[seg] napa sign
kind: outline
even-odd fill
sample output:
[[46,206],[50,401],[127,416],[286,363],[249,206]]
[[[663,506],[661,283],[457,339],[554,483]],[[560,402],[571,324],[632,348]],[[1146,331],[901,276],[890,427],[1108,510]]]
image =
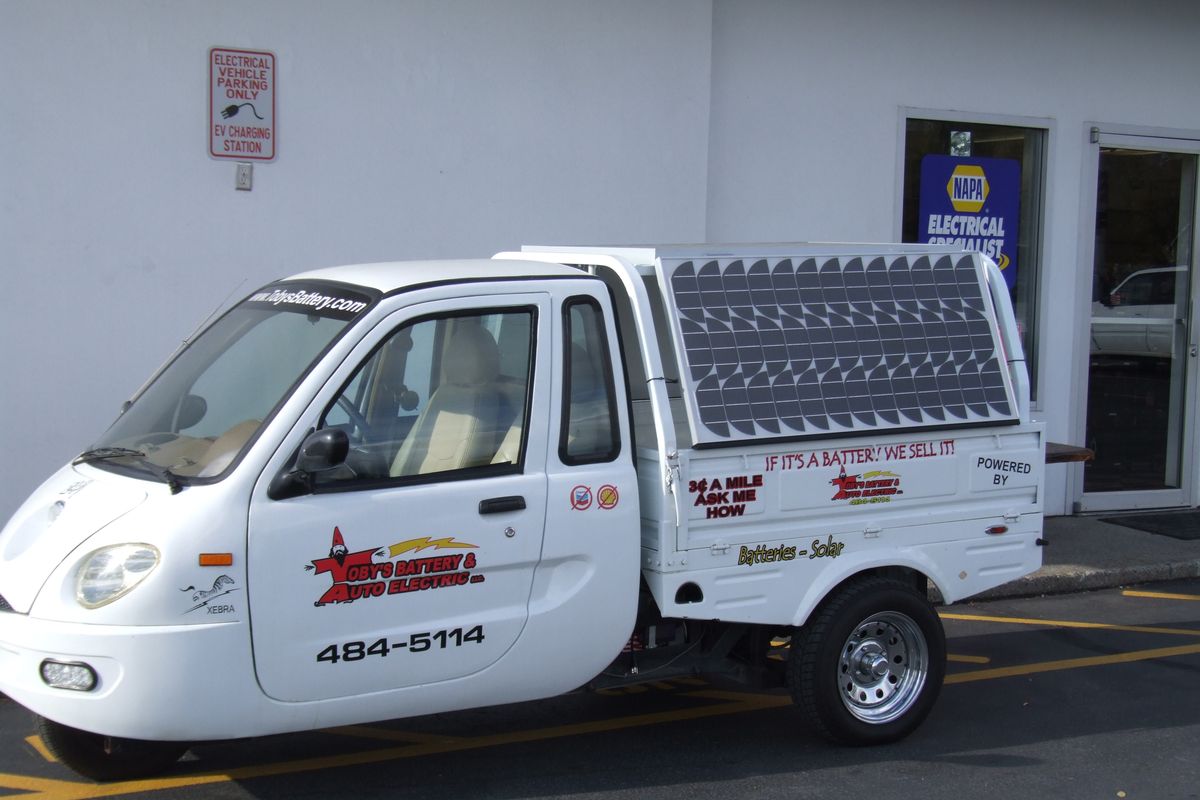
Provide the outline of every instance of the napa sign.
[[922,160],[918,228],[918,242],[934,244],[950,244],[985,253],[1000,266],[1008,287],[1013,288],[1016,278],[1016,246],[1019,222],[1020,186],[1020,162],[1011,159],[971,158],[927,154]]

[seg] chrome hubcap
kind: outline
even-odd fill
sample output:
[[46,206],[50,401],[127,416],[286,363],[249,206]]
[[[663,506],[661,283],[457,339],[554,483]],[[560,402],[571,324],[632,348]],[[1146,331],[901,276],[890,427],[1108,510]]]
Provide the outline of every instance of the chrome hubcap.
[[929,664],[928,646],[921,628],[907,615],[889,611],[872,615],[855,627],[842,648],[839,666],[840,695],[843,703],[853,716],[862,721],[875,724],[887,723],[903,715],[916,702],[927,679]]

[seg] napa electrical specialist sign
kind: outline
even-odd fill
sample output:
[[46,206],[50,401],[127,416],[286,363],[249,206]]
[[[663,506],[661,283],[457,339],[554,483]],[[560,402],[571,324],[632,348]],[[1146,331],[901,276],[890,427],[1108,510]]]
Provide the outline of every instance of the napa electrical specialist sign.
[[1020,206],[1020,163],[1012,159],[982,158],[928,155],[922,159],[918,226],[918,242],[934,244],[951,244],[986,254],[998,264],[1010,289],[1015,285],[1017,268],[1016,253]]
[[269,160],[275,157],[276,131],[275,121],[276,71],[275,55],[269,52],[240,50],[214,47],[209,51],[210,89],[209,129],[210,153],[213,157],[243,160]]

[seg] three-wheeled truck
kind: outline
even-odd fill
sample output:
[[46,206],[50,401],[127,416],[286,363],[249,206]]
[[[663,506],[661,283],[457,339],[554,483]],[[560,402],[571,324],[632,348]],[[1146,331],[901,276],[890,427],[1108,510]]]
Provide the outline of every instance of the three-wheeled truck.
[[854,744],[890,742],[911,732],[929,712],[943,680],[946,641],[926,587],[952,603],[1039,567],[1044,430],[1030,419],[1026,368],[1005,285],[996,266],[979,254],[908,245],[742,245],[647,248],[531,248],[482,260],[361,265],[303,273],[256,290],[193,337],[139,390],[100,439],[37,489],[0,534],[0,690],[34,712],[42,739],[70,768],[102,780],[160,771],[195,741],[245,737],[449,711],[686,674],[713,674],[762,686],[787,686],[806,720],[832,740]]

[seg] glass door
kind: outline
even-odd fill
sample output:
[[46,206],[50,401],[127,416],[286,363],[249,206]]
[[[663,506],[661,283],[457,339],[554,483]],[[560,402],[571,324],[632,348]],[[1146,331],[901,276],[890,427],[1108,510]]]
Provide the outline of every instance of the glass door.
[[1082,509],[1107,510],[1191,505],[1193,418],[1197,337],[1192,331],[1193,243],[1195,234],[1197,153],[1138,147],[1138,141],[1116,143],[1113,137],[1101,137],[1098,158],[1095,209],[1092,294],[1086,416],[1086,442],[1096,455],[1084,468]]

